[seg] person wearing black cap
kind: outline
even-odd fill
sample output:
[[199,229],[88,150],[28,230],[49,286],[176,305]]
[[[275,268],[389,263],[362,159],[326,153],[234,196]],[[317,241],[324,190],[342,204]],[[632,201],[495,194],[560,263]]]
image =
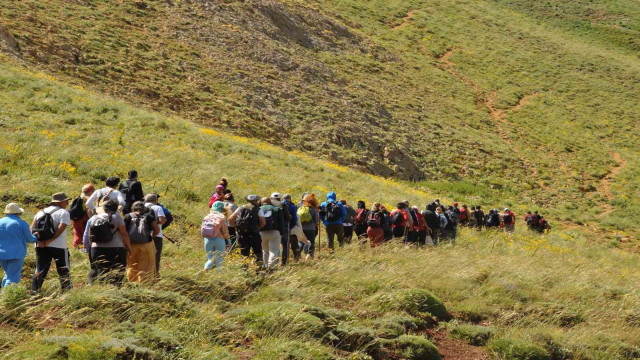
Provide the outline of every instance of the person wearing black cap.
[[260,197],[256,195],[250,195],[246,198],[247,204],[239,207],[229,218],[229,224],[236,228],[236,233],[242,256],[250,258],[253,250],[253,260],[261,266],[263,254],[260,233],[260,222],[259,213]]
[[144,196],[142,185],[138,180],[138,174],[136,170],[130,170],[128,174],[128,179],[120,184],[118,189],[122,194],[125,200],[125,204],[122,211],[124,215],[125,215],[131,212],[131,208],[134,202],[143,200]]

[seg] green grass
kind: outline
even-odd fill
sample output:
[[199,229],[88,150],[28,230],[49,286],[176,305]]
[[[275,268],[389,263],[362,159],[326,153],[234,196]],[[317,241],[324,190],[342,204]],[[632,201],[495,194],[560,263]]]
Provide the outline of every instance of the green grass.
[[[126,284],[122,289],[85,285],[88,262],[86,255],[73,251],[71,258],[74,291],[60,295],[55,274],[46,282],[42,296],[26,299],[26,288],[35,263],[32,250],[26,260],[23,283],[7,292],[0,305],[0,357],[11,359],[76,358],[80,359],[123,358],[195,359],[278,358],[386,358],[397,355],[407,358],[438,358],[431,345],[439,345],[430,335],[451,315],[455,321],[490,323],[495,331],[488,348],[502,358],[632,359],[637,356],[640,343],[637,333],[640,304],[638,255],[610,244],[609,234],[559,226],[548,236],[533,235],[520,226],[514,235],[480,233],[463,229],[456,245],[417,250],[393,243],[376,250],[354,244],[329,256],[324,240],[316,261],[298,263],[264,278],[242,270],[243,262],[236,253],[228,258],[223,271],[201,272],[205,257],[197,227],[207,210],[206,203],[219,177],[226,176],[238,197],[252,193],[289,192],[298,197],[306,190],[321,195],[332,189],[352,203],[358,200],[394,202],[405,198],[421,206],[443,193],[418,190],[415,185],[372,176],[249,138],[237,137],[198,126],[181,118],[154,113],[77,87],[68,87],[47,74],[35,73],[0,56],[0,165],[0,206],[16,200],[27,208],[25,218],[30,218],[53,192],[64,191],[73,197],[87,181],[99,183],[112,174],[123,175],[132,168],[138,169],[146,191],[160,192],[163,201],[177,216],[168,234],[183,241],[180,249],[168,244],[164,250],[162,280],[149,287]],[[532,205],[525,200],[513,203],[523,208]]]
[[[29,0],[3,3],[0,14],[4,28],[19,42],[21,60],[68,81],[195,122],[265,141],[290,150],[297,150],[374,174],[426,181],[420,185],[468,202],[487,201],[534,205],[559,218],[636,234],[637,227],[630,210],[640,205],[637,156],[638,119],[640,62],[637,56],[640,18],[635,1],[545,1],[525,0],[439,1],[419,0],[363,1],[349,0],[277,1],[272,3],[151,1],[141,4],[100,1],[82,2]],[[627,163],[607,192],[602,180],[616,165],[611,154],[619,153]],[[505,115],[502,128],[510,143],[501,137],[485,103],[489,98]],[[453,48],[451,60],[466,83],[449,73],[438,57]],[[393,30],[411,9],[414,14],[403,29]],[[539,172],[537,176],[523,165],[514,148]],[[513,107],[523,98],[535,93],[520,110]],[[83,118],[68,116],[66,124],[80,123]],[[57,105],[39,104],[45,111],[56,111]]]

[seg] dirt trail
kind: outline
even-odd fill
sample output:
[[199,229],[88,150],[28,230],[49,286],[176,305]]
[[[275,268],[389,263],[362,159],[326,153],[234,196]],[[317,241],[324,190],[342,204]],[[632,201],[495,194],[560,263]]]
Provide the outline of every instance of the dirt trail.
[[[478,85],[473,81],[461,75],[457,70],[455,64],[449,58],[454,55],[456,48],[451,48],[437,59],[443,64],[444,69],[466,85],[472,88],[476,94],[476,103],[482,104],[488,109],[500,136],[526,168],[530,170],[533,176],[537,178],[539,174],[538,170],[519,150],[517,146],[513,143],[504,127],[508,122],[506,118],[505,110],[500,109],[495,107],[494,103],[496,96],[494,92],[490,97],[479,89]],[[539,95],[535,92],[521,98],[518,104],[507,111],[515,111],[519,110],[532,98]],[[549,188],[539,179],[539,185],[547,190]]]
[[613,211],[613,207],[609,203],[613,196],[611,189],[611,183],[627,165],[626,159],[625,161],[620,154],[616,152],[611,154],[612,158],[617,162],[617,166],[616,166],[610,171],[608,175],[603,178],[600,184],[598,191],[601,195],[607,199],[607,203],[603,204],[604,211],[600,216],[605,216]]
[[409,25],[410,21],[411,20],[412,20],[415,14],[416,10],[409,10],[406,15],[403,19],[403,22],[400,24],[392,28],[393,31],[397,31]]
[[454,339],[448,336],[447,331],[441,331],[433,334],[433,340],[438,349],[438,350],[445,360],[482,360],[490,358],[488,351],[484,348],[472,346],[463,341]]

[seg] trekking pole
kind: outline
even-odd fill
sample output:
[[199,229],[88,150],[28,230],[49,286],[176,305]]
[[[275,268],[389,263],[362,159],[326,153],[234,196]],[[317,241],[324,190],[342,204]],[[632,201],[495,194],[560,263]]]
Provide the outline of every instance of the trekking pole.
[[164,238],[165,238],[175,245],[179,248],[180,246],[180,242],[172,239],[167,235],[165,234],[163,234]]
[[237,236],[235,236],[235,240],[229,248],[227,252],[226,250],[224,257],[228,256],[234,249],[236,244],[237,244],[238,240]]

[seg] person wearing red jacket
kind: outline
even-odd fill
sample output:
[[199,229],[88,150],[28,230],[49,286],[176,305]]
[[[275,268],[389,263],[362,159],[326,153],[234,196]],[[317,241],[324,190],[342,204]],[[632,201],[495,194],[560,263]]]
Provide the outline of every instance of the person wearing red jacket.
[[396,238],[405,238],[407,231],[407,227],[409,223],[409,217],[408,213],[404,210],[405,206],[405,203],[401,202],[397,204],[397,208],[392,211],[390,215],[391,217],[393,237]]
[[211,208],[213,204],[217,201],[219,201],[224,202],[224,198],[225,196],[224,192],[225,188],[222,184],[216,186],[215,192],[210,199],[209,204],[209,208]]
[[425,245],[428,228],[424,217],[417,206],[412,207],[415,211],[417,216],[418,222],[416,225],[417,233],[417,242],[419,246],[424,245]]
[[502,223],[504,224],[504,228],[507,233],[511,233],[514,232],[516,219],[515,218],[515,214],[507,208],[505,208],[503,213],[502,216]]

